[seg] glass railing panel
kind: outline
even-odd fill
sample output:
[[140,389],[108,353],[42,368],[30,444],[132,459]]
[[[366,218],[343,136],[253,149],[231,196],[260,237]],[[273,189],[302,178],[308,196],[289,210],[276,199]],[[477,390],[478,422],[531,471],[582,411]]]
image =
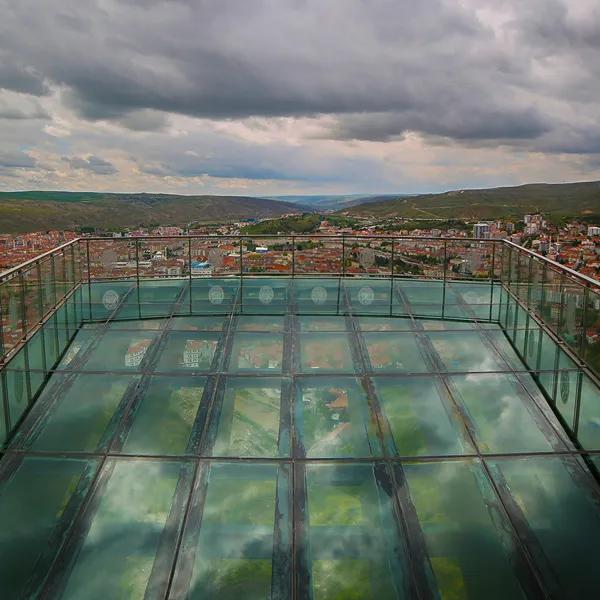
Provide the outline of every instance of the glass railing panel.
[[294,255],[294,273],[307,275],[316,274],[341,274],[351,261],[349,257],[346,257],[346,250],[343,238],[337,237],[314,237],[308,236],[294,236],[295,251]]
[[94,239],[88,240],[89,248],[89,277],[92,281],[107,279],[124,279],[128,278],[135,279],[137,273],[136,250],[136,238],[121,239],[107,238],[105,239]]
[[445,267],[446,254],[445,249],[445,242],[436,240],[413,238],[414,239],[394,238],[394,252],[393,271],[395,276],[420,278],[443,279],[445,271],[450,269]]
[[190,250],[188,240],[184,237],[177,237],[171,238],[162,237],[146,239],[142,238],[136,240],[137,249],[136,254],[139,267],[139,279],[180,278],[189,275],[189,258]]
[[545,266],[543,262],[536,258],[531,259],[530,283],[529,302],[529,308],[534,314],[539,315],[541,314],[541,310],[543,294],[543,283]]
[[516,281],[514,285],[513,291],[521,301],[527,305],[529,300],[530,269],[532,259],[530,255],[525,253],[520,253],[517,264]]
[[22,294],[22,287],[21,278],[16,274],[0,283],[0,321],[2,328],[2,344],[3,354],[6,354],[14,348],[24,336],[25,332],[25,323],[23,315]]
[[581,347],[583,328],[583,316],[585,304],[585,298],[586,288],[580,281],[569,275],[564,275],[562,293],[563,303],[559,333],[561,338],[565,341],[574,352],[578,353]]
[[562,284],[563,272],[553,266],[547,266],[543,285],[543,290],[541,308],[541,318],[553,331],[557,332],[562,308]]
[[190,259],[189,263],[190,272],[192,279],[213,276],[239,274],[241,269],[240,257],[244,254],[243,241],[237,237],[226,238],[214,236],[206,237],[191,237],[189,245]]
[[295,267],[295,255],[291,237],[283,236],[276,237],[243,237],[243,263],[244,273],[255,274],[290,275]]
[[600,372],[600,292],[589,288],[585,300],[582,338],[582,357],[596,372]]
[[345,255],[347,260],[346,269],[347,274],[375,275],[379,274],[383,275],[387,275],[391,274],[393,253],[392,252],[392,240],[388,238],[377,238],[351,237],[347,236],[345,239]]
[[25,319],[26,323],[26,327],[28,331],[32,329],[38,325],[44,316],[53,307],[53,303],[47,310],[42,310],[42,291],[39,276],[39,271],[36,264],[22,272],[23,298]]

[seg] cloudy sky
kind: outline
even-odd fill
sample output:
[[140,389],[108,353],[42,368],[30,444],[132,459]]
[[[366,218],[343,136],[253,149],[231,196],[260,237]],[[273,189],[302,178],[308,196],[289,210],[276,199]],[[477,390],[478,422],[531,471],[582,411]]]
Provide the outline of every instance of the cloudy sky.
[[107,0],[0,0],[0,190],[53,189],[268,195],[293,193],[416,192],[545,181],[600,180],[600,3],[596,0]]

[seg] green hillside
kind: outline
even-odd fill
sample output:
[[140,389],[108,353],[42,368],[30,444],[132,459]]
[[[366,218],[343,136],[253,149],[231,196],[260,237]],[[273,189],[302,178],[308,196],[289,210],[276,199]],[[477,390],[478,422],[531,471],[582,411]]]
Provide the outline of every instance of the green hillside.
[[553,218],[581,216],[600,215],[600,181],[563,184],[533,184],[511,187],[451,191],[439,194],[429,194],[361,204],[342,211],[345,214],[360,216],[430,218],[493,219],[517,219],[528,213],[542,212]]
[[268,199],[231,196],[190,196],[159,194],[116,194],[84,192],[56,192],[36,191],[32,192],[0,192],[0,233],[38,231],[52,229],[77,229],[81,227],[93,227],[97,229],[131,227],[154,224],[169,225],[185,225],[191,222],[224,222],[256,217],[276,217],[285,214],[301,212],[293,204]]

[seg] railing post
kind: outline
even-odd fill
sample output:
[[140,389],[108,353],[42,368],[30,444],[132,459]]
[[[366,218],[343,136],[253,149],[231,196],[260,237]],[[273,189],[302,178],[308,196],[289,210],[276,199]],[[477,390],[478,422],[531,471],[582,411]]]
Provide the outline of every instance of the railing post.
[[188,289],[189,297],[189,305],[190,315],[192,312],[192,306],[193,308],[192,299],[192,251],[191,246],[192,242],[192,238],[188,235],[188,281],[189,291]]
[[345,234],[342,234],[342,277],[345,277],[346,271],[346,266],[345,259],[346,261],[345,250]]
[[292,277],[296,276],[295,275],[295,249],[296,251],[295,242],[295,237],[296,236],[292,235]]
[[134,243],[135,245],[135,255],[136,271],[135,269],[136,277],[136,284],[138,291],[139,289],[140,278],[139,257],[139,242],[137,238],[136,238]]
[[447,267],[448,263],[447,250],[447,240],[444,240],[444,244],[443,249],[444,247],[443,264],[443,287],[442,294],[443,292],[442,299],[442,313],[441,318],[443,319],[445,316],[445,300],[446,296],[447,274]]
[[240,235],[239,244],[239,255],[240,277],[240,312],[243,312],[243,239]]
[[395,248],[394,239],[392,236],[391,241],[391,257],[390,280],[390,303],[389,314],[391,318],[393,311],[393,307],[394,285],[394,260]]
[[[40,318],[40,324],[44,318],[42,289],[41,272],[40,262],[38,260],[35,265],[36,269],[37,282],[38,294],[37,293]],[[40,327],[40,333],[42,341],[41,348],[42,346],[42,353],[43,359],[44,371],[47,372],[47,366],[46,347],[45,338],[46,332],[44,331],[45,327]],[[67,314],[68,310],[64,312]]]
[[90,262],[91,264],[90,257],[90,245],[89,240],[86,240],[86,256],[87,272],[88,294],[88,304],[89,320],[91,321],[92,316],[91,297],[91,269]]
[[490,304],[489,321],[492,322],[492,318],[494,295],[494,285],[495,263],[495,257],[496,243],[494,240],[492,244],[491,272],[490,273]]
[[23,375],[25,379],[27,399],[27,403],[29,404],[31,400],[31,388],[29,366],[28,346],[25,341],[28,334],[25,295],[25,291],[24,280],[22,271],[20,271],[18,276],[21,293],[20,296],[22,321],[24,334],[22,340],[24,343],[24,350],[23,354],[25,367]]

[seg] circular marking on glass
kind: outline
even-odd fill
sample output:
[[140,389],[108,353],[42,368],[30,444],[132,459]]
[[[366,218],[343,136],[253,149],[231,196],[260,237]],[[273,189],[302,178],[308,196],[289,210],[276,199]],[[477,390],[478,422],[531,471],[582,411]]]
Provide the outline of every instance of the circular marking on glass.
[[225,296],[223,288],[217,285],[215,286],[211,286],[209,290],[208,296],[210,303],[214,305],[217,304],[222,304]]
[[117,306],[119,302],[120,298],[119,294],[114,290],[107,290],[102,297],[102,302],[105,308],[110,311],[114,310]]
[[569,399],[570,385],[570,375],[569,371],[562,371],[561,373],[560,386],[561,401],[566,405]]
[[360,304],[364,306],[371,305],[375,298],[374,290],[370,287],[365,286],[360,289],[358,293],[358,300]]
[[326,302],[328,294],[327,289],[322,286],[317,286],[312,289],[311,294],[311,299],[313,303],[318,305],[322,305]]
[[274,289],[270,286],[262,286],[259,291],[259,301],[263,304],[269,304],[273,301],[274,297]]

